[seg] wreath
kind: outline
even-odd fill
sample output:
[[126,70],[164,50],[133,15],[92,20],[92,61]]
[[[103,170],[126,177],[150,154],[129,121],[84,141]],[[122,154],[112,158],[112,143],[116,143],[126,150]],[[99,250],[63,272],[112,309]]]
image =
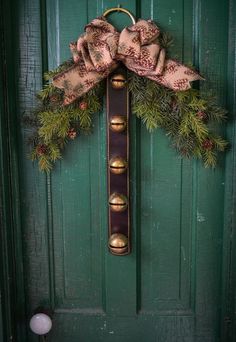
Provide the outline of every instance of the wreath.
[[73,58],[63,63],[55,70],[45,73],[44,77],[46,84],[37,94],[38,106],[30,115],[24,117],[25,123],[35,128],[29,140],[32,147],[31,159],[38,161],[40,170],[49,172],[57,160],[62,158],[62,152],[69,141],[75,139],[81,135],[91,133],[94,114],[100,112],[103,106],[103,100],[106,89],[104,79],[122,63],[128,68],[127,86],[131,96],[131,112],[143,121],[148,131],[152,132],[158,128],[163,128],[170,139],[172,145],[178,152],[181,157],[202,159],[205,167],[215,167],[217,162],[217,153],[225,151],[228,142],[209,128],[212,122],[220,123],[226,119],[226,111],[217,105],[214,96],[204,96],[196,89],[191,88],[190,82],[202,78],[192,67],[188,67],[166,57],[166,52],[172,41],[167,33],[162,33],[153,21],[140,20],[135,24],[126,28],[120,33],[110,24],[106,20],[104,16],[93,20],[85,29],[85,33],[79,38],[77,43],[71,43],[70,47]]

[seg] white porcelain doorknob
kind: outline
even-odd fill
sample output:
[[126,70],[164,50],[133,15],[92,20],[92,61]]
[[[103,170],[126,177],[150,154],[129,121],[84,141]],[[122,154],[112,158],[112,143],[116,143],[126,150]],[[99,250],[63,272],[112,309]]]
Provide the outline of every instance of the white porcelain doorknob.
[[47,315],[43,313],[38,313],[33,316],[32,317],[30,321],[30,327],[33,332],[38,335],[45,335],[51,330],[52,326],[52,322],[51,318]]

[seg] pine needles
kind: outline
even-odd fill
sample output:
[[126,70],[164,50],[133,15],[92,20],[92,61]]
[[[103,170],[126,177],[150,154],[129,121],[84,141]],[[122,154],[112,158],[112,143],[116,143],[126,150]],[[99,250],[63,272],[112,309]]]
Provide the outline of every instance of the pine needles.
[[[128,89],[131,94],[132,104],[132,111],[145,125],[148,131],[151,132],[158,128],[164,129],[172,144],[181,156],[201,159],[206,167],[215,167],[217,162],[217,152],[224,152],[229,143],[221,137],[211,132],[210,127],[212,122],[220,123],[226,119],[226,110],[218,107],[213,96],[204,97],[200,95],[198,91],[194,89],[176,92],[159,85],[155,82],[130,72],[128,72]],[[68,141],[75,139],[78,134],[87,134],[91,131],[93,114],[102,110],[102,100],[105,90],[105,83],[101,82],[83,96],[68,105],[63,105],[64,95],[62,90],[55,87],[49,81],[37,95],[39,102],[38,108],[29,116],[24,116],[24,123],[36,128],[29,140],[32,146],[31,159],[38,161],[40,170],[49,172],[57,160],[62,158],[62,151]],[[55,70],[45,74],[45,80],[49,80],[60,72],[72,66],[71,60],[64,63]],[[169,36],[163,34],[161,38],[163,44],[167,45],[171,43]]]
[[206,98],[199,95],[198,90],[192,89],[185,91],[175,92],[159,85],[155,82],[144,78],[130,72],[129,77],[129,89],[132,96],[132,112],[140,118],[150,132],[159,127],[164,129],[167,136],[169,136],[175,148],[181,156],[190,158],[191,157],[202,159],[205,167],[215,167],[217,160],[217,152],[224,152],[228,145],[228,142],[219,136],[212,134],[209,127],[211,122],[221,123],[226,117],[226,111],[217,105],[213,97]]
[[[102,99],[105,89],[103,82],[101,82],[86,94],[71,104],[69,105],[63,105],[64,92],[55,87],[50,83],[46,84],[42,90],[37,95],[39,102],[38,108],[32,112],[30,116],[24,116],[23,122],[29,126],[34,127],[34,131],[32,135],[29,139],[29,142],[32,146],[32,151],[30,156],[32,160],[38,160],[39,167],[41,171],[49,172],[57,160],[62,158],[62,151],[68,141],[73,140],[78,134],[87,134],[91,131],[93,114],[100,111],[102,107]],[[50,79],[63,70],[71,66],[71,63],[67,62],[55,70],[45,74],[45,78],[46,80]]]

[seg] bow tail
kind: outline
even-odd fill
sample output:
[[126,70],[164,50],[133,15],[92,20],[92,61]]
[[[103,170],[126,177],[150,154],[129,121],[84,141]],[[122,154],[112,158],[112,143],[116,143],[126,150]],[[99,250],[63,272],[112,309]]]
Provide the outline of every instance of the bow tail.
[[80,60],[70,68],[60,73],[54,77],[52,82],[54,86],[63,90],[64,90],[64,105],[68,105],[86,93],[91,89],[98,83],[108,76],[110,72],[116,68],[117,64],[115,63],[105,70],[101,72],[98,72],[95,70],[88,71],[85,66],[83,60]]
[[165,61],[163,60],[160,64],[158,59],[155,69],[151,68],[146,68],[139,62],[138,64],[130,58],[127,58],[123,61],[126,66],[129,69],[140,76],[148,78],[158,83],[159,84],[175,91],[182,91],[187,90],[191,88],[191,82],[197,80],[204,80],[204,78],[200,76],[197,72],[184,65],[183,65],[176,61],[169,59]]
[[183,91],[187,90],[191,88],[191,84],[190,82],[198,80],[204,80],[204,78],[195,71],[184,65],[183,65],[176,61],[172,60],[168,59],[170,60],[166,60],[164,70],[162,74],[160,75],[149,75],[145,76],[166,87],[171,89],[175,91]]
[[[87,71],[86,67],[82,60],[77,63],[65,71],[62,72],[53,78],[53,85],[56,87],[64,90],[64,105],[68,105],[86,93],[98,83],[109,75],[118,66],[118,62],[109,66],[109,68],[101,72],[97,72],[96,70]],[[172,60],[166,60],[163,74],[155,74],[149,70],[144,70],[134,66],[132,63],[125,63],[126,67],[140,76],[146,77],[162,85],[175,91],[183,91],[191,88],[190,82],[197,80],[204,80],[198,73],[186,66]]]

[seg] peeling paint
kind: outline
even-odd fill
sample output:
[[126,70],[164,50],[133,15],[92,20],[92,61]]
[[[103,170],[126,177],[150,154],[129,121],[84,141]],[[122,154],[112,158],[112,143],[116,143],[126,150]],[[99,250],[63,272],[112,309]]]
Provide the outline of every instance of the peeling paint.
[[186,258],[185,249],[182,245],[181,247],[181,250],[184,262],[185,260],[186,262]]
[[102,327],[101,326],[100,330],[106,330],[107,324],[105,320],[104,323]]
[[205,222],[206,220],[204,215],[198,211],[197,212],[197,221],[200,222]]

